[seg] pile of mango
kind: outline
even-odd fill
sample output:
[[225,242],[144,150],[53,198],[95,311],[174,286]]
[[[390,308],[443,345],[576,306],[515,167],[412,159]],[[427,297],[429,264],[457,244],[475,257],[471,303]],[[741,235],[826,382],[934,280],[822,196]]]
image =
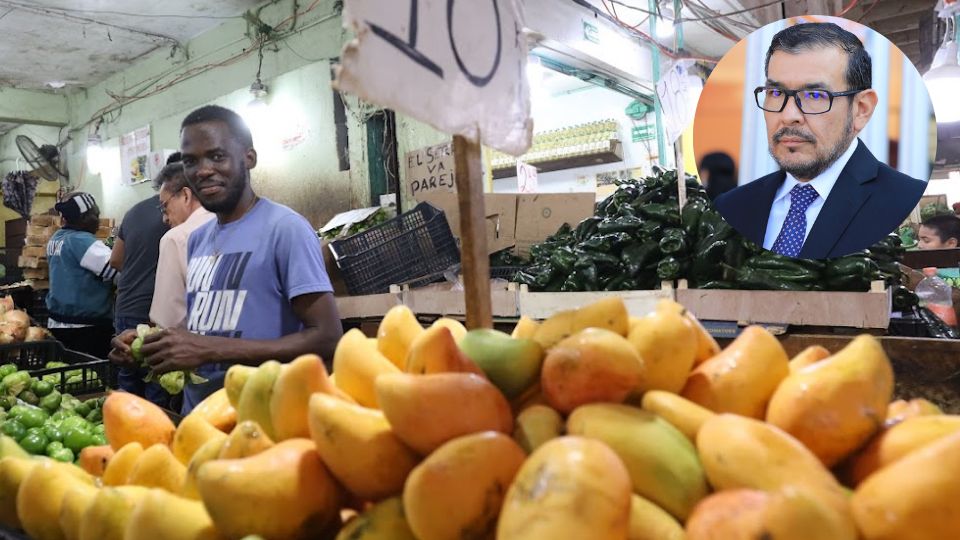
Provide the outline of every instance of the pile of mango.
[[942,414],[932,403],[892,401],[893,371],[877,339],[861,335],[835,354],[814,346],[790,360],[778,340],[761,327],[749,327],[723,351],[684,307],[666,300],[646,317],[630,318],[621,299],[608,299],[537,322],[522,318],[511,335],[491,330],[467,330],[458,322],[444,318],[424,329],[405,306],[386,314],[375,339],[351,329],[338,344],[329,376],[320,357],[307,354],[286,365],[270,361],[257,367],[232,366],[222,389],[209,397],[176,427],[160,409],[130,394],[112,393],[102,408],[107,444],[83,449],[78,467],[42,458],[0,458],[0,525],[22,528],[34,539],[242,539],[437,540],[470,538],[658,540],[689,539],[855,540],[960,538],[960,417]]

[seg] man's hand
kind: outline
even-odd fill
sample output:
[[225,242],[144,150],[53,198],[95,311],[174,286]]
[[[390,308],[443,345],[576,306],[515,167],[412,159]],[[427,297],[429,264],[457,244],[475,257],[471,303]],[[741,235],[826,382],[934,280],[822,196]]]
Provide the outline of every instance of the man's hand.
[[137,333],[135,329],[129,329],[114,337],[111,342],[112,349],[108,356],[109,361],[119,364],[135,364],[136,362],[132,355],[131,346],[132,342],[136,339]]
[[206,348],[208,339],[181,328],[168,328],[161,332],[146,336],[141,349],[144,356],[145,361],[152,371],[158,374],[179,370],[187,370],[196,368],[204,363],[205,356],[203,352]]

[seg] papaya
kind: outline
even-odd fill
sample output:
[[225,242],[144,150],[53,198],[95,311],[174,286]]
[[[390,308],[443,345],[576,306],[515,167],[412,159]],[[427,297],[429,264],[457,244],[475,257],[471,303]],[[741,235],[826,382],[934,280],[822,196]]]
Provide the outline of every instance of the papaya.
[[618,456],[605,443],[582,437],[566,436],[548,441],[540,447],[523,463],[507,493],[499,516],[497,540],[561,539],[624,540],[628,535],[631,507],[631,483],[628,471]]
[[119,450],[130,442],[138,442],[145,448],[157,443],[167,445],[171,443],[176,428],[171,420],[162,409],[148,400],[127,392],[111,392],[106,399],[102,408],[104,432],[108,442],[114,450]]

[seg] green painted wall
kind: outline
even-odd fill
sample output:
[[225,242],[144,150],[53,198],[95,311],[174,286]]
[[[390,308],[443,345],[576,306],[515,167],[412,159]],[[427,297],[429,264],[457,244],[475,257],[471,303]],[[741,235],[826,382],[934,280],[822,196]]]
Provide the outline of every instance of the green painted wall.
[[[336,157],[329,59],[337,56],[346,37],[332,0],[322,0],[313,11],[298,18],[297,32],[276,46],[265,48],[261,78],[270,88],[266,126],[252,126],[260,161],[252,176],[257,193],[289,206],[306,216],[314,225],[320,225],[336,213],[361,205],[368,198],[363,129],[357,122],[350,122],[351,171],[339,172]],[[151,88],[189,70],[198,71],[205,65],[219,63],[252,46],[245,21],[232,20],[197,37],[188,44],[189,61],[179,53],[171,59],[169,48],[156,52],[134,66],[89,89],[69,95],[73,143],[69,146],[70,164],[78,188],[93,193],[102,206],[104,215],[120,219],[129,207],[153,193],[149,183],[130,186],[120,183],[119,135],[150,124],[152,150],[178,148],[180,120],[194,108],[213,102],[242,112],[252,97],[248,90],[257,70],[257,51],[226,66],[204,68],[201,73],[152,96],[128,104],[105,115],[100,131],[111,165],[95,176],[84,169],[86,139],[102,112],[113,101],[108,94],[129,95],[139,88]],[[283,0],[264,9],[260,17],[270,25],[290,16],[293,1]],[[278,139],[299,132],[302,142],[283,148]]]

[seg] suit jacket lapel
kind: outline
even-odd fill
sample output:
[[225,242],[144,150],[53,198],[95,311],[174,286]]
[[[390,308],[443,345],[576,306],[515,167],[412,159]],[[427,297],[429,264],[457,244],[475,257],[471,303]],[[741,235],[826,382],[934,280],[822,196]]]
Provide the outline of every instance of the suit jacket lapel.
[[757,197],[753,198],[758,207],[756,212],[751,209],[747,209],[746,215],[749,219],[745,230],[740,232],[748,238],[755,241],[759,246],[763,244],[770,212],[777,190],[784,181],[786,176],[785,172],[781,170],[756,180],[759,192]]
[[858,139],[859,145],[840,174],[799,254],[803,258],[825,258],[841,238],[856,214],[872,193],[870,182],[876,178],[879,167],[878,162],[863,142]]

